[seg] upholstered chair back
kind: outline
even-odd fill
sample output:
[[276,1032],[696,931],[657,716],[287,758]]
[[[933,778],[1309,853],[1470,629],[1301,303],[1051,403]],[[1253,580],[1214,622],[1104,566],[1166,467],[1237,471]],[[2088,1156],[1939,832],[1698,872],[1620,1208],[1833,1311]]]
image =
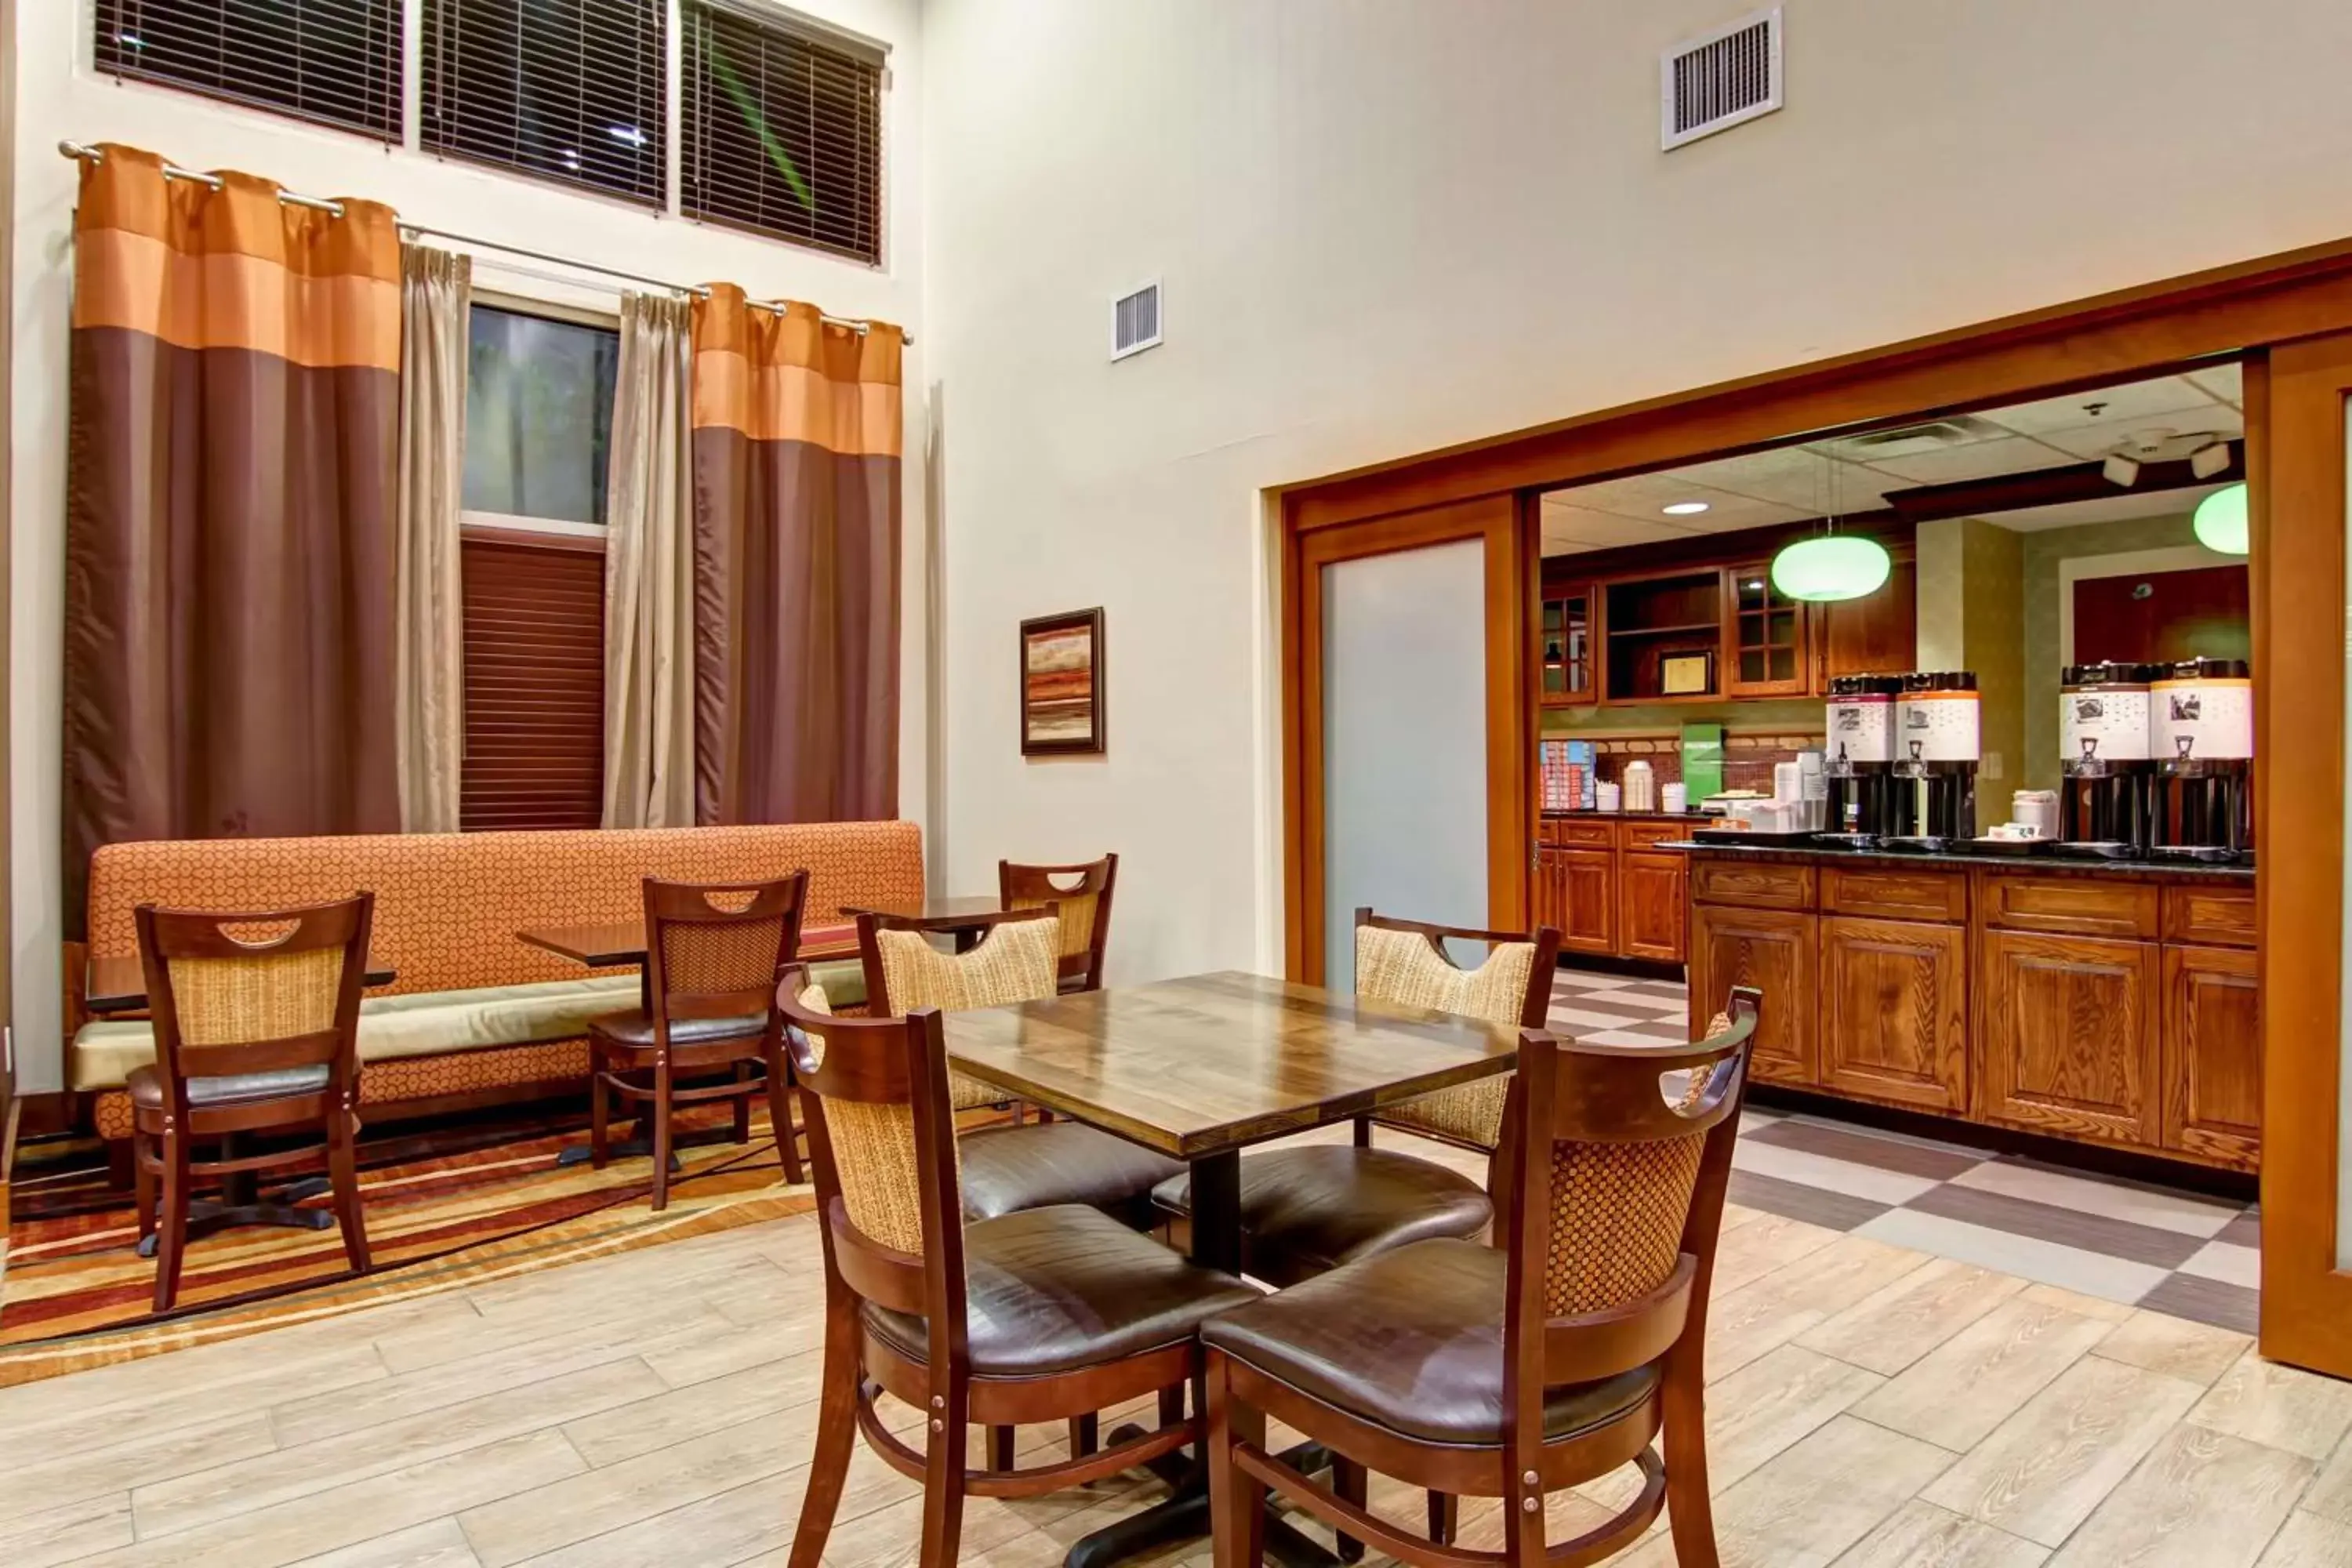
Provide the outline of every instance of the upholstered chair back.
[[[1438,928],[1386,921],[1360,910],[1356,936],[1356,992],[1360,996],[1525,1026],[1541,1026],[1547,1007],[1558,935],[1547,931],[1514,940],[1491,941],[1486,957],[1476,970],[1463,971],[1444,952]],[[1489,1152],[1499,1143],[1510,1079],[1497,1075],[1411,1100],[1383,1110],[1377,1119],[1385,1124]],[[1471,939],[1491,938],[1493,933],[1462,932]]]
[[729,1018],[766,1013],[782,968],[796,956],[809,874],[800,869],[782,879],[756,882],[702,884],[645,879],[642,890],[648,941],[649,982],[656,1011],[660,1019]]
[[[995,921],[977,946],[962,953],[941,952],[915,923],[864,915],[859,920],[861,947],[866,957],[868,995],[877,1015],[905,1014],[926,1008],[956,1011],[1053,998],[1057,994],[1062,921],[1054,914],[1024,912]],[[950,1073],[951,1099],[957,1110],[969,1110],[1005,1100],[1004,1091],[958,1073]]]
[[1064,983],[1083,989],[1099,988],[1118,857],[1112,853],[1097,861],[1066,866],[1024,865],[1000,861],[1000,899],[1005,910],[1051,909],[1061,921],[1060,971]]

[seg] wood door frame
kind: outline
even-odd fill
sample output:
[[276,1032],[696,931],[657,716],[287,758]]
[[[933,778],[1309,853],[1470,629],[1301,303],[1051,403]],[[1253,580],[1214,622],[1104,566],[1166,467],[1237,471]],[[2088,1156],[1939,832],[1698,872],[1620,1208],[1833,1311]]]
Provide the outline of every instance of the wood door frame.
[[[2266,1087],[2263,1350],[2280,1358],[2352,1376],[2352,1338],[2339,1331],[2352,1300],[2352,1277],[2333,1268],[2343,879],[2345,489],[2340,428],[2333,472],[2310,460],[2268,474],[2266,356],[2294,378],[2352,374],[2352,357],[2296,342],[2352,331],[2352,238],[2230,265],[1322,477],[1279,491],[1284,534],[1286,858],[1293,973],[1299,950],[1301,741],[1295,654],[1297,542],[1319,530],[1507,496],[1529,509],[1535,491],[1766,448],[1797,434],[1952,414],[2172,372],[2213,359],[2244,360],[2253,554],[2253,645],[2257,669],[2257,810],[2267,843],[2294,845],[2293,855],[2265,855],[2258,893]],[[1532,623],[1540,567],[1531,573],[1525,616]],[[2295,447],[2314,452],[2323,437],[2305,432]],[[1536,695],[1530,679],[1527,726],[1536,729]],[[2273,722],[2273,711],[2295,713],[2293,728]],[[1532,750],[1522,764],[1532,800]]]
[[1529,853],[1536,833],[1529,766],[1534,751],[1539,679],[1532,655],[1540,628],[1534,559],[1538,547],[1530,507],[1511,495],[1493,496],[1308,533],[1287,529],[1282,554],[1282,659],[1284,691],[1286,975],[1310,984],[1324,978],[1325,793],[1321,594],[1313,591],[1324,565],[1445,543],[1483,542],[1487,668],[1517,670],[1515,682],[1487,681],[1488,927],[1500,931],[1527,929]]

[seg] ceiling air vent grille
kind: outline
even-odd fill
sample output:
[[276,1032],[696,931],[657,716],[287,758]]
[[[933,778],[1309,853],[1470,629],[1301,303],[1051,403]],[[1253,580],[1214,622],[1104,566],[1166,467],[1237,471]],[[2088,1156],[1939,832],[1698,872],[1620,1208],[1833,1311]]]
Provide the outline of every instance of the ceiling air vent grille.
[[1671,149],[1780,109],[1782,105],[1782,21],[1780,8],[1756,14],[1669,50],[1661,57],[1662,148]]
[[1161,342],[1160,284],[1154,280],[1114,300],[1114,331],[1112,359],[1118,360],[1159,345]]

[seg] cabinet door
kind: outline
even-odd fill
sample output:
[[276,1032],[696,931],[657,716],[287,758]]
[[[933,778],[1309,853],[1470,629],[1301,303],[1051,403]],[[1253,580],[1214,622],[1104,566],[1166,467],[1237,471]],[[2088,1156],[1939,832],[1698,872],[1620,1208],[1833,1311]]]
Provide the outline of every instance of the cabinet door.
[[2158,948],[2141,943],[1987,930],[1982,934],[1980,1116],[2022,1127],[2148,1146],[2159,1144]]
[[1935,1110],[1964,1113],[1968,1107],[1966,1019],[1966,931],[1964,927],[1848,917],[1824,917],[1821,922],[1820,1083],[1826,1088]]
[[1620,950],[1624,956],[1676,963],[1683,961],[1685,951],[1685,861],[1678,852],[1633,851],[1621,855],[1618,870]]
[[1800,912],[1695,904],[1689,910],[1691,1029],[1696,1039],[1724,1006],[1734,985],[1753,985],[1762,991],[1763,1002],[1751,1058],[1751,1071],[1760,1080],[1810,1085],[1817,1081],[1815,1046],[1816,979],[1815,916]]
[[1913,669],[1916,663],[1916,566],[1913,559],[1895,557],[1888,583],[1875,593],[1858,599],[1812,605],[1813,638],[1817,655],[1815,691],[1825,691],[1828,679],[1841,675],[1897,672]]
[[1613,956],[1616,947],[1615,852],[1587,848],[1557,848],[1542,852],[1554,863],[1550,875],[1557,893],[1551,923],[1561,931],[1560,950]]
[[1801,695],[1808,690],[1811,679],[1808,605],[1782,595],[1770,581],[1769,563],[1756,563],[1733,568],[1729,580],[1726,637],[1728,653],[1727,694],[1736,697]]
[[1596,699],[1593,666],[1595,630],[1593,623],[1593,589],[1590,584],[1547,584],[1542,591],[1539,667],[1541,702],[1547,706],[1589,704]]
[[2162,1056],[2164,1146],[2252,1169],[2257,1163],[2263,1105],[2261,1022],[2255,952],[2242,950],[2175,947],[2164,949],[2165,987]]

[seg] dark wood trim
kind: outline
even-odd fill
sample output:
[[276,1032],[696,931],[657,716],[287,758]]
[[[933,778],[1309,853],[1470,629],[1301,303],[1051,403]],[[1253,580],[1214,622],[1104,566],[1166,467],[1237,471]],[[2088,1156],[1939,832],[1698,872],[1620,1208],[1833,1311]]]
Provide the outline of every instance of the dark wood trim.
[[2352,324],[2352,239],[2344,239],[2146,284],[1885,345],[1597,411],[1523,430],[1323,477],[1279,491],[1291,527],[1308,530],[1532,487],[1548,489],[1768,447],[1801,432],[1937,416],[2189,368],[2196,363]]

